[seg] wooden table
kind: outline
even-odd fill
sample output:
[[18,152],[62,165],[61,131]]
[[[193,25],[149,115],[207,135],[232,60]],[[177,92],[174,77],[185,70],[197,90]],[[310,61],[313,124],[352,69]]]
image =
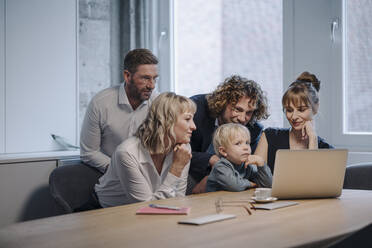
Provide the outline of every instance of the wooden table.
[[194,195],[182,198],[177,198],[155,201],[158,203],[179,206],[192,206],[191,213],[186,216],[135,215],[136,209],[149,203],[140,203],[48,218],[15,224],[0,230],[0,247],[49,247],[100,247],[233,247],[271,247],[314,246],[319,247],[357,230],[372,222],[372,191],[354,190],[344,190],[340,198],[328,199],[296,200],[299,205],[273,210],[256,210],[250,215],[241,207],[229,207],[224,209],[223,213],[237,214],[237,218],[216,223],[199,226],[177,224],[177,221],[187,218],[203,216],[216,213],[214,201],[220,196],[224,200],[244,200],[249,199],[253,190],[235,193],[229,192],[220,192]]

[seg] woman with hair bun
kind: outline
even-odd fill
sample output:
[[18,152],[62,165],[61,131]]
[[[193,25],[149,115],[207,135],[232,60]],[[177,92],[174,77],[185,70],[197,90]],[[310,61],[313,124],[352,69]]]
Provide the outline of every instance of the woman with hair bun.
[[293,150],[300,149],[328,149],[334,147],[327,143],[321,137],[317,136],[313,118],[317,114],[319,107],[319,97],[318,93],[320,88],[320,82],[315,75],[308,72],[303,72],[287,89],[282,98],[282,102],[283,110],[289,123],[292,127],[288,128],[269,128],[265,129],[259,141],[255,154],[260,156],[265,159],[272,172],[274,172],[274,166],[276,151],[279,149],[289,149]]

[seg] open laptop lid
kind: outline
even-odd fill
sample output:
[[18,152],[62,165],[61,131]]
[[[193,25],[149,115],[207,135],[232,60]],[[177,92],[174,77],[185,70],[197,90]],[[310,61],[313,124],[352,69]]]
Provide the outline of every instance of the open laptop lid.
[[285,150],[279,149],[276,154],[275,165],[272,187],[272,196],[282,199],[293,199],[337,197],[341,195],[344,180],[348,151],[345,149],[329,149],[307,150]]

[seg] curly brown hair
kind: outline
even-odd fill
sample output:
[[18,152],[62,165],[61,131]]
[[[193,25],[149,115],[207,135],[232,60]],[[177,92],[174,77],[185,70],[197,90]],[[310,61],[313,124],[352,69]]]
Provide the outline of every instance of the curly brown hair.
[[226,78],[224,82],[218,85],[215,91],[207,95],[208,106],[211,113],[214,117],[218,117],[222,114],[226,107],[230,102],[234,107],[243,96],[247,96],[256,102],[257,107],[253,114],[251,119],[248,123],[252,124],[260,120],[269,118],[267,100],[266,96],[259,85],[255,81],[247,79],[238,75],[233,75],[230,77]]

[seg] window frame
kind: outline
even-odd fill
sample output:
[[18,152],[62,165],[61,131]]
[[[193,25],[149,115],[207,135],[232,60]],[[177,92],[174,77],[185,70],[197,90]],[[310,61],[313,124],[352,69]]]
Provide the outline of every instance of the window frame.
[[346,101],[347,69],[347,41],[346,37],[347,33],[346,27],[347,20],[346,0],[332,0],[332,12],[333,20],[339,20],[338,26],[339,26],[335,33],[335,41],[332,47],[332,67],[331,71],[332,80],[334,83],[334,98],[335,100],[332,104],[332,109],[336,110],[333,114],[333,121],[332,136],[333,144],[338,147],[345,147],[352,151],[371,151],[372,145],[372,133],[360,132],[347,132],[346,128],[347,124],[346,125],[347,111]]
[[[332,0],[328,1],[318,0],[309,1],[305,0],[287,0],[283,2],[283,89],[287,89],[288,85],[305,69],[318,75],[322,82],[320,96],[321,103],[320,112],[316,120],[318,135],[324,138],[331,144],[338,148],[347,148],[351,151],[356,152],[361,152],[372,151],[372,134],[360,133],[349,133],[345,132],[345,100],[346,70],[345,53],[346,49],[345,38],[346,4],[345,0]],[[175,59],[174,55],[174,40],[171,40],[175,32],[173,20],[174,16],[174,4],[173,0],[165,0],[166,4],[162,6],[162,11],[169,14],[162,16],[165,27],[169,32],[170,37],[169,41],[170,56],[166,58],[166,65],[170,70],[161,72],[162,80],[166,74],[170,81],[161,80],[159,88],[163,91],[165,90],[174,90],[175,69],[174,66]],[[316,21],[320,18],[313,18],[314,14],[309,16],[308,13],[314,13],[318,15],[321,11],[321,19],[326,20],[319,34],[308,42],[321,43],[323,47],[316,53],[305,53],[302,44],[306,38],[301,39],[296,30],[301,30],[299,22],[306,18],[311,21]],[[335,31],[335,39],[333,43],[331,40],[331,31],[330,26],[332,20],[338,20],[338,27]],[[317,24],[303,23],[305,28],[317,26]],[[325,60],[324,64],[327,68],[317,65],[317,61]],[[289,127],[287,120],[283,117],[283,127]],[[300,7],[302,12],[297,12]],[[310,64],[309,61],[316,61]],[[307,59],[298,59],[302,57]]]
[[153,0],[149,1],[150,17],[150,23],[149,32],[150,34],[148,44],[150,50],[157,56],[159,61],[158,68],[159,76],[159,80],[156,87],[159,92],[174,91],[174,56],[174,22],[173,24],[174,16],[174,0]]

